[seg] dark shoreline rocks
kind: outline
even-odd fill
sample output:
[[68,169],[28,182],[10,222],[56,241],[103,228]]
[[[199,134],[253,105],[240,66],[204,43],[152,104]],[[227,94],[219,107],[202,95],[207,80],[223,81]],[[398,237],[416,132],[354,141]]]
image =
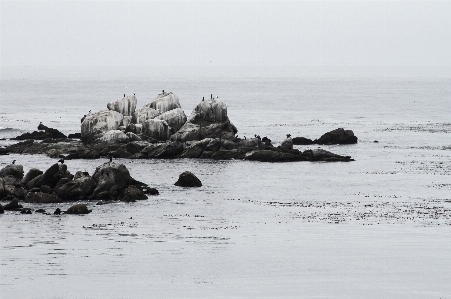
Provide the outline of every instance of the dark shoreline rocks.
[[313,140],[303,137],[297,137],[293,138],[293,143],[296,145],[308,145],[317,144],[322,145],[345,144],[355,144],[358,142],[358,138],[354,134],[352,130],[344,130],[342,127],[337,129],[333,130],[322,135],[319,139]]
[[[23,206],[18,202],[43,204],[48,203],[57,203],[87,201],[93,200],[98,201],[111,202],[115,201],[134,202],[140,200],[144,200],[148,198],[146,194],[153,195],[159,195],[158,190],[138,181],[131,177],[127,168],[122,164],[110,161],[98,166],[91,177],[89,173],[78,171],[74,175],[69,172],[66,164],[53,164],[47,170],[43,172],[33,167],[24,177],[22,165],[12,164],[8,165],[0,170],[0,201],[9,201],[9,203],[0,207],[0,213],[7,211],[19,211],[24,214],[32,214],[32,209]],[[66,212],[68,214],[86,214],[91,211],[87,209],[85,204],[77,204]]]

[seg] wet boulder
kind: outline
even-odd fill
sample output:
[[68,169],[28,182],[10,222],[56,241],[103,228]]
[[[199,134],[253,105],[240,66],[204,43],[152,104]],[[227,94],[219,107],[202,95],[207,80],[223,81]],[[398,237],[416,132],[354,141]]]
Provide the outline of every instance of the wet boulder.
[[150,145],[151,144],[145,141],[133,141],[128,143],[127,144],[125,149],[128,150],[126,151],[132,154],[140,153],[143,149]]
[[69,214],[88,214],[93,211],[91,210],[89,210],[86,204],[77,204],[72,206],[64,213]]
[[160,110],[160,113],[164,113],[171,110],[176,109],[181,107],[179,100],[177,96],[171,92],[162,92],[153,99],[149,104],[145,105],[156,110]]
[[314,144],[314,141],[310,139],[303,137],[296,137],[291,140],[293,140],[293,144],[296,145],[309,145]]
[[19,210],[23,208],[23,206],[19,204],[18,200],[17,199],[13,199],[11,202],[3,206],[3,208],[5,211],[10,210]]
[[287,137],[281,144],[280,146],[280,150],[284,152],[287,152],[293,149],[293,141],[291,137]]
[[81,125],[81,137],[82,141],[86,144],[92,143],[103,136],[107,132],[113,130],[117,130],[121,124],[123,119],[123,115],[116,111],[109,110],[105,110],[90,114],[85,117]]
[[181,174],[180,175],[178,181],[173,185],[184,187],[201,187],[202,185],[201,181],[192,173],[188,171],[186,171]]
[[129,184],[134,181],[130,175],[129,171],[124,164],[113,162],[105,162],[105,163],[97,167],[92,177],[97,184],[99,184],[100,180],[104,180],[108,181],[112,180],[112,185],[117,185],[123,187]]
[[4,208],[0,203],[0,214],[3,214],[4,212]]
[[71,179],[73,177],[67,169],[67,165],[63,164],[54,164],[48,169],[47,169],[37,182],[31,187],[41,187],[42,185],[46,185],[50,187],[51,189],[55,188],[55,187],[59,180],[63,178],[67,178]]
[[3,179],[6,184],[14,184],[19,182],[23,179],[24,175],[23,165],[11,164],[0,170],[0,175]]
[[128,186],[128,187],[124,189],[123,194],[122,201],[131,202],[133,202],[137,200],[143,200],[147,199],[147,197],[141,188],[140,188],[136,186]]
[[36,168],[31,168],[22,180],[21,183],[23,185],[27,185],[29,181],[30,181],[36,177],[44,173],[40,170]]
[[74,177],[74,180],[69,181],[57,189],[55,189],[55,192],[58,196],[66,201],[72,201],[81,200],[89,197],[93,193],[96,186],[96,183],[93,178],[90,177],[88,173],[78,171]]
[[115,101],[108,103],[107,106],[108,109],[111,110],[118,112],[125,116],[132,116],[135,111],[137,103],[137,99],[135,95],[131,96],[125,96],[124,94],[124,97]]
[[318,139],[314,143],[321,144],[353,144],[357,143],[358,138],[355,136],[352,130],[345,130],[342,128],[338,128],[338,129],[328,132],[324,134]]
[[270,150],[255,150],[245,154],[245,159],[247,160],[265,162],[285,162],[302,161],[306,161],[307,159],[306,158],[301,156],[299,152],[290,153],[288,152],[282,152]]

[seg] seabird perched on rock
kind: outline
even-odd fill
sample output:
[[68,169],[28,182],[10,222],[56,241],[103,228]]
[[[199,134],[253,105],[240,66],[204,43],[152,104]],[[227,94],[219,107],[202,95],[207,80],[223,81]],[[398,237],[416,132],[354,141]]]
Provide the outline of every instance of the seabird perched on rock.
[[91,110],[89,110],[89,114],[91,114]]
[[202,100],[203,102],[204,100],[204,96]]
[[164,90],[162,90],[162,93],[164,93]]
[[124,96],[125,98],[125,93]]
[[60,158],[62,159],[59,160],[57,161],[62,163],[60,164],[64,164],[64,158]]
[[213,96],[211,93],[211,98],[212,100]]
[[288,134],[286,135],[288,139],[289,138],[291,137],[291,134]]
[[15,164],[16,160],[14,160],[13,159],[12,164]]
[[245,141],[246,140],[246,136],[244,136]]
[[110,153],[109,155],[109,162],[112,162],[113,158],[113,157]]

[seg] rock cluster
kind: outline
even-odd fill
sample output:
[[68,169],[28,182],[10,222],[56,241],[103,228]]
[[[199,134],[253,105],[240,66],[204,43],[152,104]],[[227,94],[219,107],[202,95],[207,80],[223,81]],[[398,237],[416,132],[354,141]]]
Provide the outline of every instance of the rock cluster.
[[328,132],[324,134],[318,139],[313,140],[303,137],[297,137],[293,138],[293,143],[296,145],[305,145],[318,144],[322,145],[341,144],[353,144],[357,143],[358,139],[354,134],[352,130],[344,130],[343,128],[339,128],[332,131]]
[[55,139],[67,138],[68,137],[56,129],[47,127],[41,123],[38,127],[38,131],[35,131],[31,133],[27,132],[21,135],[11,139],[15,140],[42,140],[50,138]]
[[326,144],[349,143],[358,142],[351,130],[338,129],[327,133],[317,140],[313,141],[305,138],[291,138],[289,134],[279,147],[274,147],[268,138],[255,135],[255,138],[241,139],[236,135],[237,129],[227,117],[227,105],[216,97],[201,101],[193,110],[189,118],[186,118],[177,96],[171,92],[163,92],[142,108],[136,109],[137,100],[135,95],[124,97],[107,105],[109,109],[89,114],[82,119],[81,130],[81,141],[69,139],[46,139],[39,143],[30,140],[9,146],[6,151],[13,153],[46,154],[51,157],[68,159],[95,159],[105,156],[120,158],[140,159],[157,158],[197,158],[222,160],[235,159],[275,162],[302,161],[352,161],[350,156],[341,156],[325,151],[320,155],[315,155],[311,149],[303,152],[293,148],[293,144]]
[[44,171],[34,168],[30,169],[25,176],[22,165],[11,164],[0,170],[0,200],[11,200],[24,201],[27,203],[56,203],[72,201],[95,200],[117,200],[131,202],[138,200],[148,199],[144,192],[151,194],[157,194],[159,192],[132,178],[127,168],[122,164],[114,162],[107,162],[98,166],[92,176],[88,173],[79,171],[74,175],[69,172],[66,164],[54,164]]

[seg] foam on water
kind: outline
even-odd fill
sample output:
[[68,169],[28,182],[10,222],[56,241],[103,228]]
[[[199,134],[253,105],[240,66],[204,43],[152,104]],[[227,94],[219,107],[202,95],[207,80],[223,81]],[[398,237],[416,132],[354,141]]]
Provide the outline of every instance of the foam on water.
[[[247,161],[173,160],[117,160],[126,165],[133,177],[158,189],[161,194],[137,203],[117,203],[99,206],[89,202],[92,213],[84,216],[5,213],[0,216],[1,298],[319,298],[448,298],[451,293],[450,251],[451,195],[450,83],[447,77],[323,77],[293,76],[235,78],[231,76],[196,79],[192,76],[177,78],[140,75],[131,80],[95,78],[38,79],[2,81],[2,98],[8,99],[0,119],[0,126],[20,132],[35,130],[39,121],[68,133],[79,131],[81,117],[89,111],[101,110],[127,88],[137,95],[139,108],[164,89],[176,93],[187,116],[204,95],[218,94],[228,107],[228,116],[238,129],[240,136],[266,135],[276,143],[281,142],[287,133],[314,139],[337,127],[353,130],[360,142],[354,145],[321,147],[338,154],[351,156],[357,161],[348,163],[263,163]],[[0,157],[0,168],[15,160],[27,171],[34,166],[44,171],[56,160],[45,156],[11,155]],[[203,183],[203,187],[191,189],[173,186],[182,171],[194,172]],[[107,159],[65,161],[71,173],[81,170],[91,173]],[[29,206],[53,212],[55,208],[67,209],[72,203]],[[296,146],[304,150],[316,146]]]

